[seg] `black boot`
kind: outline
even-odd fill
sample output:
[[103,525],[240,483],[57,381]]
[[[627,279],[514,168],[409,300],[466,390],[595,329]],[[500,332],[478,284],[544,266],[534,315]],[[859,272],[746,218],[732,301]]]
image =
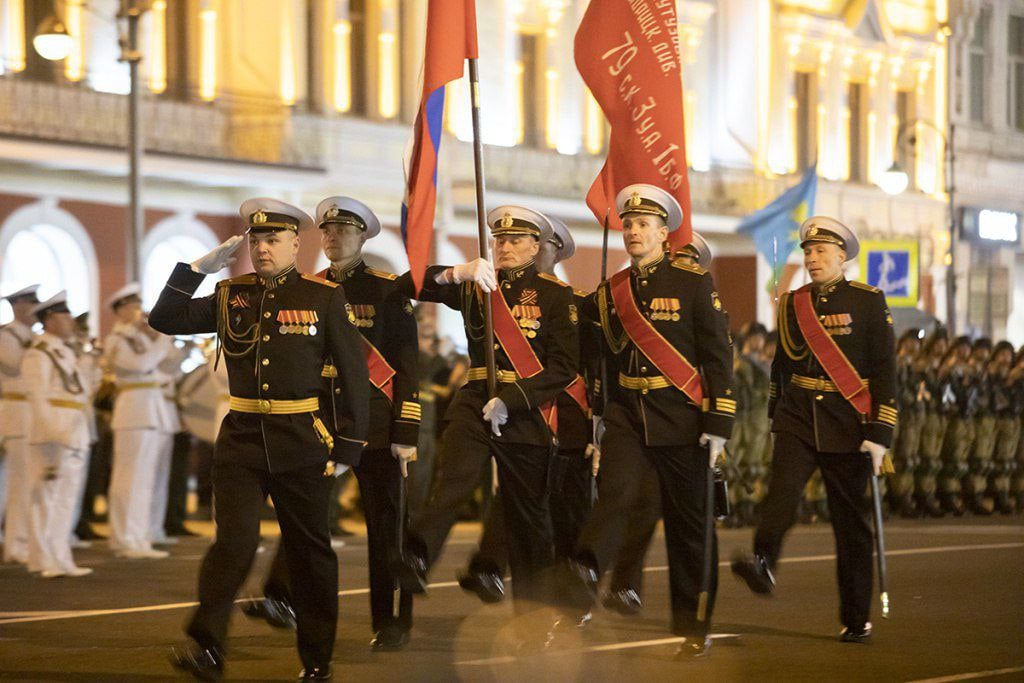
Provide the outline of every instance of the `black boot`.
[[503,578],[500,573],[493,571],[474,570],[472,568],[459,574],[458,579],[459,586],[465,591],[475,594],[483,603],[492,604],[500,602],[504,599],[505,593]]
[[169,661],[175,668],[188,673],[199,680],[220,680],[223,676],[223,656],[217,648],[203,648],[196,644],[192,644],[184,647],[173,647],[169,655]]
[[287,600],[266,597],[257,598],[242,604],[242,610],[245,615],[252,618],[263,619],[272,627],[287,630],[295,630],[297,625],[295,611]]
[[631,588],[621,589],[623,590],[611,591],[605,595],[602,601],[603,606],[607,609],[613,610],[625,616],[633,616],[639,614],[643,607],[643,603],[638,591]]
[[840,634],[840,641],[846,643],[859,643],[864,644],[870,642],[872,631],[872,627],[870,622],[861,627],[857,628],[844,627]]
[[943,510],[957,517],[962,516],[965,512],[965,508],[960,493],[945,492],[941,494],[940,499]]
[[391,569],[401,589],[414,594],[426,593],[427,585],[427,564],[424,555],[414,548],[407,548],[404,557],[396,558],[391,565]]
[[968,505],[969,508],[972,513],[979,516],[989,516],[992,514],[992,510],[985,505],[985,499],[982,493],[976,493],[971,498]]
[[897,501],[896,511],[900,517],[907,519],[917,518],[919,514],[918,510],[912,495],[908,492]]
[[942,506],[933,494],[928,494],[921,497],[919,501],[919,508],[928,516],[934,518],[941,518],[945,516],[945,511]]
[[995,503],[995,508],[1001,515],[1011,515],[1014,511],[1014,506],[1007,491],[1001,491],[996,494]]

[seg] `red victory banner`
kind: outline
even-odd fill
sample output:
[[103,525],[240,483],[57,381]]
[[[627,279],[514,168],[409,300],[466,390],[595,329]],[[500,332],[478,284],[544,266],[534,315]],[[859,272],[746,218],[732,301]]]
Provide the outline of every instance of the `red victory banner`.
[[610,212],[610,227],[622,230],[613,202],[618,190],[632,183],[647,183],[663,188],[676,198],[683,210],[683,225],[669,237],[674,247],[684,247],[692,238],[689,186],[686,165],[681,69],[675,0],[591,0],[575,37],[574,51],[577,68],[611,125],[609,150],[605,164],[588,192],[586,202],[601,223]]

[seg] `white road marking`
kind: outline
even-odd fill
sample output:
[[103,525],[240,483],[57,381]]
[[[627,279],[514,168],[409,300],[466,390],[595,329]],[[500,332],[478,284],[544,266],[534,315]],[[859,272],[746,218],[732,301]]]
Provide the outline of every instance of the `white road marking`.
[[[576,655],[594,652],[603,652],[657,646],[685,642],[685,637],[672,637],[668,638],[638,641],[630,641],[593,646],[576,649],[546,651],[545,656],[557,655]],[[498,657],[456,662],[457,665],[475,666],[513,663],[519,659],[511,656]],[[711,640],[719,639],[730,640],[737,638],[739,634],[724,633],[720,634],[711,634]]]
[[[0,625],[92,617],[183,609],[198,606],[196,601],[123,608],[71,611],[52,613],[26,612],[4,613],[6,615],[15,614],[19,615],[0,619]],[[968,551],[1014,549],[1024,547],[1024,542],[1012,543],[964,545],[894,550],[887,550],[886,556],[891,557]],[[835,560],[835,554],[825,555],[803,556],[780,559],[780,563],[802,563]],[[369,594],[369,588],[358,588],[339,591],[337,596],[342,597]],[[450,588],[459,586],[457,581],[428,584],[430,589]],[[668,570],[667,566],[645,567],[644,572],[659,572]],[[718,566],[725,567],[729,566],[729,561],[721,561]],[[243,603],[247,598],[236,600]]]
[[1014,673],[1024,672],[1024,666],[1020,666],[986,671],[965,673],[933,678],[916,680],[908,683],[951,683],[957,681],[969,680],[995,676],[1006,675]]

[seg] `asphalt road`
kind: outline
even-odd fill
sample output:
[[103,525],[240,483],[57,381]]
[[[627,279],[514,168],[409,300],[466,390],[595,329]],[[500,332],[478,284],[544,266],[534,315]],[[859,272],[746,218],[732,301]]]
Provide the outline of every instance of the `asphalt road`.
[[[486,607],[457,588],[453,575],[472,549],[478,527],[460,525],[431,577],[434,583],[427,597],[417,601],[412,643],[400,653],[371,653],[366,646],[370,638],[364,537],[356,537],[338,550],[341,563],[340,624],[334,663],[337,680],[384,681],[614,681],[719,680],[1024,681],[1024,519],[1014,518],[892,522],[887,530],[892,616],[883,621],[875,609],[875,641],[868,645],[840,644],[833,539],[828,525],[798,526],[789,538],[776,594],[769,599],[752,596],[723,566],[713,632],[720,636],[706,661],[677,662],[672,658],[679,641],[668,630],[667,570],[661,536],[649,552],[645,577],[646,610],[636,619],[598,610],[586,630],[563,633],[549,654],[516,659],[506,654],[514,616],[509,603]],[[101,544],[77,553],[80,563],[96,569],[89,578],[42,580],[17,567],[0,566],[0,680],[67,681],[161,680],[176,678],[165,659],[169,645],[182,642],[181,625],[192,604],[198,564],[209,538],[191,538],[174,547],[168,560],[131,561],[113,558]],[[291,635],[246,618],[239,612],[233,622],[227,676],[234,680],[288,680],[300,670]],[[750,544],[750,530],[720,530],[722,558]],[[267,560],[269,553],[260,553],[253,579]]]

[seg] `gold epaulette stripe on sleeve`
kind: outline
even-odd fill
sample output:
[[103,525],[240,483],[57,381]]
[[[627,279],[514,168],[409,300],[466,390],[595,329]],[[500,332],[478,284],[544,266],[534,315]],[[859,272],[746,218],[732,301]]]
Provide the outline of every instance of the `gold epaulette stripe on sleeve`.
[[421,419],[421,405],[417,402],[403,401],[401,405],[399,419],[418,421]]
[[325,364],[322,369],[321,377],[333,379],[338,377],[338,373],[335,366],[330,364]]

